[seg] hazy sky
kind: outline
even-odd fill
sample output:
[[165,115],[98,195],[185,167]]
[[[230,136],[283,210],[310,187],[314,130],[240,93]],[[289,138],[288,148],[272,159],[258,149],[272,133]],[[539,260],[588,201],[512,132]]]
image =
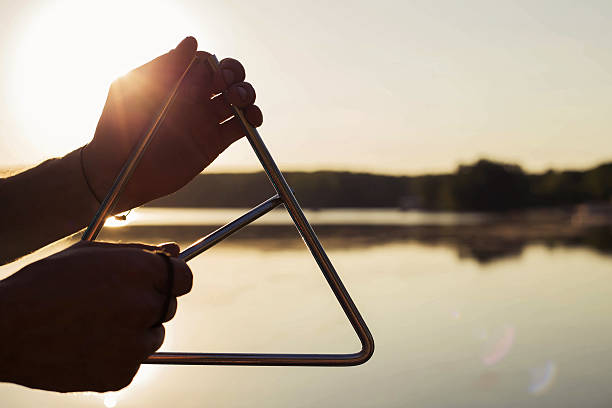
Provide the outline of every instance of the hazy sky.
[[[452,170],[457,164],[485,157],[519,163],[530,170],[573,167],[582,168],[612,159],[612,1],[292,1],[288,0],[242,1],[36,1],[20,2],[0,0],[0,167],[35,161],[72,150],[91,139],[111,79],[173,47],[186,35],[195,35],[203,49],[242,60],[249,80],[255,85],[265,119],[261,132],[282,169],[340,169],[394,173],[415,173]],[[231,148],[213,167],[217,170],[256,168],[255,160],[245,141]]]

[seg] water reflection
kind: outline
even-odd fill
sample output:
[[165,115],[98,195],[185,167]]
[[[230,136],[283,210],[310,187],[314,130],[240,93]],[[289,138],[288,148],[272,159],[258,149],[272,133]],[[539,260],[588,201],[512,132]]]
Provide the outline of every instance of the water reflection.
[[[539,215],[539,219],[530,215],[492,215],[473,213],[455,213],[364,209],[358,210],[334,209],[319,211],[308,211],[307,216],[328,248],[355,248],[399,242],[414,241],[435,246],[441,245],[453,247],[460,258],[474,259],[481,263],[520,256],[526,247],[533,244],[543,244],[551,248],[559,246],[585,246],[606,254],[612,254],[612,226],[588,227],[576,226],[569,217]],[[112,227],[103,231],[100,238],[112,241],[137,240],[142,235],[161,242],[174,241],[187,245],[244,213],[244,209],[151,208],[139,208],[132,212],[123,220],[112,217],[107,220],[106,225]],[[229,239],[237,244],[266,248],[274,245],[287,248],[302,244],[290,239],[296,236],[295,229],[285,209],[276,209]]]
[[[291,406],[367,407],[378,406],[458,407],[607,406],[612,399],[608,378],[612,355],[612,326],[609,322],[612,258],[595,251],[586,242],[562,241],[552,245],[526,238],[520,251],[509,257],[494,257],[495,262],[485,262],[459,248],[457,235],[436,236],[432,230],[415,228],[406,235],[398,229],[331,225],[317,227],[330,256],[369,325],[377,343],[377,352],[366,365],[353,368],[215,367],[144,366],[130,387],[114,394],[63,395],[31,391],[18,386],[0,385],[2,406],[88,407],[185,406],[239,407],[244,406],[286,407]],[[282,226],[261,226],[248,229],[190,262],[195,276],[193,292],[180,300],[177,316],[167,327],[166,351],[343,352],[358,349],[359,343],[305,248],[292,229]],[[151,242],[174,240],[187,243],[201,236],[203,227],[127,227],[103,231],[110,238]],[[19,262],[26,263],[68,244],[66,240]],[[480,246],[476,237],[464,238],[461,242],[471,249]],[[19,263],[0,269],[5,274],[19,267]]]
[[[578,234],[570,236],[562,236],[548,235],[544,237],[527,234],[506,235],[488,231],[486,226],[478,227],[395,226],[387,225],[315,225],[314,229],[327,249],[358,249],[404,242],[408,243],[413,242],[434,247],[438,246],[452,248],[460,259],[472,259],[484,264],[508,258],[520,257],[525,249],[534,244],[543,245],[551,249],[559,247],[586,247],[606,255],[612,254],[612,228],[592,228],[583,230]],[[111,241],[137,241],[145,237],[148,242],[161,242],[176,241],[183,246],[188,245],[216,229],[220,225],[186,226],[136,226],[124,223],[123,228],[109,228],[101,232],[100,239]],[[267,250],[272,247],[279,249],[302,248],[302,242],[294,239],[298,234],[292,225],[267,225],[255,224],[247,227],[225,241],[223,245],[245,246]]]

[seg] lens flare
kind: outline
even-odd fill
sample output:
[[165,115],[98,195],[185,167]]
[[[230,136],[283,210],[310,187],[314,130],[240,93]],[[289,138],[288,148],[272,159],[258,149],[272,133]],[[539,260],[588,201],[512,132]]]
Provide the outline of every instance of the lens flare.
[[557,373],[557,367],[555,363],[551,361],[547,361],[544,365],[530,369],[530,383],[528,389],[529,393],[538,395],[543,393],[547,391],[551,387],[555,380]]
[[516,334],[515,328],[511,326],[505,326],[500,334],[496,336],[492,336],[485,345],[485,350],[482,357],[483,363],[488,366],[496,364],[505,358],[513,346]]

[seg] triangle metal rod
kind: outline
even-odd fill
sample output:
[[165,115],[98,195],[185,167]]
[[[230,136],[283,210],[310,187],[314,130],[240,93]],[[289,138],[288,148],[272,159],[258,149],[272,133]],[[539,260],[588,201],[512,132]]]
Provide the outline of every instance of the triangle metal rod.
[[[220,365],[277,366],[349,366],[363,364],[371,357],[374,351],[374,343],[373,338],[366,324],[334,268],[287,182],[272,157],[256,129],[249,124],[241,109],[232,105],[234,116],[239,119],[247,138],[264,169],[277,194],[236,220],[210,234],[183,251],[180,256],[184,259],[191,259],[251,222],[267,213],[280,204],[284,204],[304,242],[315,259],[322,273],[361,342],[361,348],[359,352],[344,354],[280,354],[258,353],[200,353],[162,352],[151,355],[144,363],[153,364]],[[139,159],[163,118],[191,64],[175,86],[150,130],[142,137],[148,141],[141,140],[128,160],[95,217],[83,238],[92,241],[103,224],[102,220],[128,180]],[[208,61],[214,70],[219,70],[219,62],[213,54]]]

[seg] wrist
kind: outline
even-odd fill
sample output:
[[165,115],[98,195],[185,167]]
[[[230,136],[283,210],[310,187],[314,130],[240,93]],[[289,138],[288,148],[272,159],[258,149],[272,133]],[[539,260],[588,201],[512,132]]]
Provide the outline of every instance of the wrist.
[[[114,171],[109,171],[113,166],[107,158],[112,157],[112,152],[106,152],[97,145],[95,138],[92,142],[84,146],[80,150],[80,155],[82,174],[91,195],[97,203],[97,208],[99,207],[113,184],[116,175]],[[111,213],[121,212],[132,208],[137,205],[130,205],[126,199],[124,191]]]
[[84,160],[85,162],[84,156],[87,145],[83,145],[79,150],[79,153],[81,169],[82,174],[88,188],[92,195],[100,206],[102,202],[102,198],[96,192],[87,174],[87,169],[86,171]]
[[[81,149],[82,172],[91,192],[99,207],[113,185],[120,170],[124,164],[122,158],[117,155],[117,152],[109,151],[107,147],[97,141],[96,137]],[[130,180],[122,191],[113,208],[111,213],[114,214],[129,210],[147,202],[134,197],[133,190],[133,184]]]
[[82,204],[83,208],[87,214],[87,219],[91,218],[98,208],[100,204],[94,191],[89,184],[90,182],[84,170],[84,154],[84,146],[69,153],[60,159],[57,166],[61,168],[60,172],[70,175],[71,182],[74,183],[73,188],[74,193]]

